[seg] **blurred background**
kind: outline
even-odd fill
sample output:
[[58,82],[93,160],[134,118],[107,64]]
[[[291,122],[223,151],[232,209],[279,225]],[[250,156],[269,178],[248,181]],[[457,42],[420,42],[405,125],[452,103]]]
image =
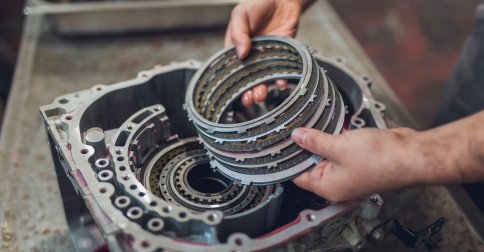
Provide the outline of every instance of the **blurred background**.
[[[431,127],[434,116],[438,106],[442,90],[459,56],[460,50],[471,29],[475,8],[479,0],[397,0],[393,1],[383,0],[329,0],[355,37],[423,129]],[[17,55],[21,37],[23,17],[22,11],[24,0],[0,0],[0,125],[13,73],[15,59]]]

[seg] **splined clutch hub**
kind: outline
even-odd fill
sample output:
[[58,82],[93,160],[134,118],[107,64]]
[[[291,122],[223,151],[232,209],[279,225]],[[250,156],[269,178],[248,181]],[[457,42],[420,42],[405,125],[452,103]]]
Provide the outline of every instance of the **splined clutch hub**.
[[[298,147],[290,138],[291,131],[298,127],[312,127],[331,134],[339,134],[342,130],[367,126],[386,128],[382,115],[384,105],[373,100],[369,89],[370,79],[347,68],[342,57],[313,56],[306,46],[293,39],[278,37],[261,37],[253,40],[251,54],[244,60],[237,59],[234,47],[225,48],[204,63],[192,60],[143,71],[134,79],[110,85],[96,85],[89,89],[58,97],[53,103],[39,108],[44,120],[71,235],[77,251],[92,251],[106,245],[112,251],[331,251],[348,248],[358,250],[371,238],[379,240],[384,235],[377,217],[383,201],[378,195],[345,203],[330,202],[294,185],[290,179],[318,164],[322,158]],[[250,107],[242,106],[240,95],[261,82],[269,87],[267,99]],[[274,80],[288,79],[287,89],[281,90],[275,86]]]
[[[330,134],[339,134],[342,129],[345,113],[345,107],[339,91],[319,66],[308,50],[307,46],[293,39],[278,37],[261,37],[253,40],[250,53],[245,60],[238,60],[235,48],[227,48],[214,55],[196,72],[188,87],[185,106],[190,119],[194,122],[201,141],[208,150],[208,155],[212,158],[211,165],[227,176],[244,184],[266,185],[288,180],[313,167],[321,161],[322,157],[302,149],[291,140],[290,135],[295,128],[302,127],[315,128]],[[234,121],[234,114],[242,93],[262,83],[271,83],[279,79],[289,80],[293,88],[286,99],[269,111],[266,104],[256,105],[265,108],[264,113],[255,119],[244,117],[245,121]]]

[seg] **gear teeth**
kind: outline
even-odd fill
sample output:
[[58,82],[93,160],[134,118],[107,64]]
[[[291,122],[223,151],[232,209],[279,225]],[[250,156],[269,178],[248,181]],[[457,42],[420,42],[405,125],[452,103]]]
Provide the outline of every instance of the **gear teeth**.
[[238,134],[242,134],[246,132],[246,129],[244,128],[239,128],[237,131]]
[[306,88],[301,88],[299,92],[299,96],[303,96],[307,93],[308,89]]
[[267,166],[267,168],[272,169],[272,168],[276,168],[278,166],[277,162],[271,162],[273,163],[268,163]]
[[185,102],[182,106],[183,110],[187,111],[185,110],[187,110],[187,105]]
[[287,127],[284,125],[280,125],[282,126],[277,126],[279,127],[275,128],[275,132],[279,133],[280,131],[285,129]]
[[331,98],[328,98],[327,103],[324,105],[327,107],[329,107],[332,100]]
[[236,162],[245,162],[245,158],[241,158],[237,157],[235,159]]
[[273,157],[277,155],[280,155],[281,153],[281,152],[279,149],[278,151],[271,153],[272,158]]
[[224,142],[224,140],[222,139],[217,138],[216,140],[215,138],[215,143],[218,143],[223,144]]
[[315,99],[317,96],[318,95],[314,94],[310,97],[309,101],[312,103],[314,103]]
[[211,160],[210,162],[210,166],[214,169],[217,169],[218,171],[218,164],[215,160]]
[[247,141],[247,143],[256,142],[257,141],[257,137],[251,137],[253,138],[248,138]]
[[214,128],[212,127],[208,127],[206,130],[207,133],[213,134],[214,132]]

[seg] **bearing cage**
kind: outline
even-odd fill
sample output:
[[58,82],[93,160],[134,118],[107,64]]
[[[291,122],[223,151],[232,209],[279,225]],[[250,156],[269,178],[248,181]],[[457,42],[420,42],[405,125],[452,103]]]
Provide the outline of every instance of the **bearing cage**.
[[[100,182],[96,176],[105,170],[96,170],[94,156],[98,152],[95,146],[86,144],[85,135],[88,129],[101,122],[98,126],[105,129],[105,142],[111,142],[110,132],[116,131],[129,116],[116,117],[112,120],[106,120],[103,113],[113,113],[113,106],[130,116],[144,108],[153,109],[159,104],[167,106],[165,112],[174,110],[161,98],[153,99],[148,92],[142,106],[136,105],[136,97],[129,93],[135,93],[132,88],[146,89],[156,94],[153,87],[162,83],[170,83],[163,75],[188,76],[179,79],[189,79],[200,66],[199,62],[189,61],[162,67],[156,67],[152,70],[140,72],[136,79],[111,85],[97,85],[90,89],[57,98],[53,104],[41,107],[41,113],[44,119],[57,170],[59,174],[59,180],[68,178],[87,206],[111,250],[125,250],[150,251],[160,248],[172,250],[215,250],[219,251],[238,250],[285,249],[310,244],[328,249],[348,247],[357,250],[366,240],[371,228],[378,225],[376,218],[383,202],[379,196],[346,203],[334,203],[320,210],[305,210],[300,212],[297,219],[282,228],[257,239],[244,235],[244,228],[239,229],[241,233],[229,235],[218,242],[216,234],[225,232],[231,226],[241,226],[245,223],[258,222],[248,217],[256,211],[250,210],[240,218],[223,217],[224,221],[218,220],[219,225],[209,221],[211,215],[207,213],[201,216],[188,214],[184,222],[176,219],[176,211],[187,211],[186,208],[174,206],[162,201],[156,206],[146,206],[156,197],[148,192],[144,196],[134,193],[127,196],[117,195],[121,189],[117,185],[119,178],[115,173],[114,184],[110,182]],[[348,96],[348,90],[357,90],[356,97],[351,97],[349,105],[356,108],[351,120],[350,128],[369,126],[385,127],[381,114],[384,109],[383,104],[374,101],[368,88],[371,81],[365,76],[357,74],[346,67],[343,59],[323,57],[315,57],[318,64],[323,66],[338,87]],[[136,217],[131,203],[136,203],[144,213],[146,209],[161,209],[172,206],[174,217],[153,217],[139,225],[138,219],[130,219],[126,214]],[[282,189],[278,189],[258,208],[261,218],[275,218],[272,213],[276,201],[280,200]],[[319,242],[320,233],[327,229],[337,219],[340,224],[340,217],[344,220],[338,237],[343,237],[344,244],[335,244],[335,237],[323,237],[325,242]],[[168,228],[170,221],[181,226],[174,237],[161,233],[159,227]],[[351,80],[346,82],[339,81],[330,74],[335,68]],[[116,92],[122,95],[124,103],[130,103],[131,109],[117,103],[115,97],[109,95]],[[190,236],[205,232],[212,235],[210,239],[201,240]],[[359,237],[358,243],[352,244],[344,230],[350,230],[354,237]],[[123,161],[131,165],[133,155],[123,149],[122,153],[126,153],[128,158]],[[117,154],[112,157],[106,157],[110,165],[117,162],[110,159],[120,156]],[[172,125],[178,119],[170,117]],[[60,102],[67,97],[68,103]],[[164,117],[160,112],[158,119]],[[65,171],[66,176],[58,171]]]

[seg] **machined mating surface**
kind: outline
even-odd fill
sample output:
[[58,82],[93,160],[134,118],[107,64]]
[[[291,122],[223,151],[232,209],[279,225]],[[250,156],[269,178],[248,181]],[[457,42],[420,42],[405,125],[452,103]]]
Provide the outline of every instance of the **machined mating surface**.
[[[345,111],[343,102],[338,90],[313,58],[306,46],[291,38],[267,36],[253,39],[250,55],[242,61],[237,58],[234,48],[227,48],[216,54],[199,69],[192,79],[187,90],[185,107],[199,134],[199,139],[205,146],[211,159],[211,165],[227,176],[244,184],[266,185],[290,179],[319,163],[323,158],[299,148],[290,138],[291,132],[298,127],[316,128],[330,134],[339,134],[342,128]],[[227,124],[221,123],[233,108],[233,104],[239,99],[242,93],[259,84],[272,82],[279,79],[287,79],[298,82],[292,93],[278,106],[257,118],[242,122]]]

